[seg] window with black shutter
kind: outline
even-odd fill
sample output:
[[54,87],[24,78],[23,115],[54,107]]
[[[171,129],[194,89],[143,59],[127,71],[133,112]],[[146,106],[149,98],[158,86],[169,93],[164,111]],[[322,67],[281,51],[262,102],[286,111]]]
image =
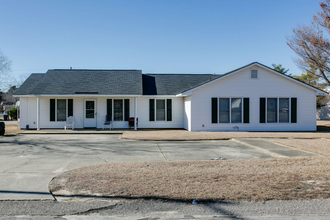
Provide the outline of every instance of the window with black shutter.
[[291,98],[291,123],[297,123],[297,98]]
[[129,119],[129,99],[125,99],[124,102],[124,110],[125,108],[124,117],[124,121],[128,121]]
[[155,99],[149,99],[149,121],[155,121]]
[[171,99],[167,99],[167,121],[172,121],[172,100]]
[[243,123],[249,123],[249,118],[250,114],[249,110],[250,110],[249,102],[249,98],[243,98]]
[[73,99],[68,99],[68,117],[73,116]]
[[50,121],[55,121],[55,99],[50,99]]
[[112,99],[107,99],[107,115],[111,115],[112,117]]
[[260,98],[260,123],[265,123],[266,121],[266,102],[265,100],[267,99],[263,98]]
[[218,103],[217,105],[218,101],[217,103],[218,98],[212,98],[211,102],[212,102],[211,112],[212,116],[212,123],[218,123]]

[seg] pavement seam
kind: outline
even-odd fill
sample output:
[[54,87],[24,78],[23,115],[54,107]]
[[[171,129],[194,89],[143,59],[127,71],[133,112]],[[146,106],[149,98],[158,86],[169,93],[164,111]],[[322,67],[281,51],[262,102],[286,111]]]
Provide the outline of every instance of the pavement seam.
[[287,156],[286,156],[272,152],[262,148],[249,144],[239,140],[232,138],[234,139],[230,139],[233,141],[240,144],[244,145],[248,147],[253,148],[257,150],[273,157],[278,157],[287,158]]
[[168,162],[169,161],[162,150],[159,144],[158,143],[157,141],[156,144],[158,147],[166,162]]

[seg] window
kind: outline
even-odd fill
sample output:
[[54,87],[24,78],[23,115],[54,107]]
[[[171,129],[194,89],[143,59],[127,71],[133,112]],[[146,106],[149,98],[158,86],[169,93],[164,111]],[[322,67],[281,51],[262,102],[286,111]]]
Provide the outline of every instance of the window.
[[66,99],[58,99],[57,102],[57,121],[66,121]]
[[116,99],[114,101],[114,121],[123,121],[123,101],[121,98],[120,100]]
[[[130,116],[130,100],[128,99],[114,99],[116,100],[111,99],[107,99],[106,104],[106,115],[111,116],[111,120],[118,121],[128,121]],[[113,107],[114,105],[114,109]]]
[[172,99],[149,99],[149,121],[172,121]]
[[227,98],[219,98],[219,123],[229,123],[230,119],[230,113],[229,108],[230,110],[229,100],[231,99]]
[[50,121],[66,121],[67,117],[72,116],[73,116],[73,99],[50,99]]
[[267,98],[267,123],[276,123],[277,121],[277,98]]
[[251,70],[251,78],[253,79],[257,79],[258,77],[258,71],[256,70]]
[[293,97],[291,98],[260,98],[260,123],[297,123],[297,98]]
[[279,122],[284,122],[288,123],[289,121],[289,98],[279,98]]
[[231,101],[231,123],[241,123],[242,121],[242,99],[240,98],[232,98]]
[[[249,98],[244,98],[244,110],[243,107],[243,99],[241,98],[212,98],[212,123],[243,123],[249,123]],[[219,116],[219,120],[218,122],[217,116],[214,112],[218,112]],[[217,99],[219,102],[219,106],[217,106]],[[242,118],[243,114],[244,112],[244,118],[243,116]]]
[[165,100],[156,100],[156,120],[159,121],[165,121]]

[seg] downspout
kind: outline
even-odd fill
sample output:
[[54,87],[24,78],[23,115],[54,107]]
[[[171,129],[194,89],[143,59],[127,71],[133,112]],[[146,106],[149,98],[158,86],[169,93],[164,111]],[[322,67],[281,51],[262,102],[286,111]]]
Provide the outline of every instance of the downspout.
[[138,105],[137,97],[134,97],[134,130],[137,130],[137,103]]
[[40,97],[37,97],[37,130],[40,130]]

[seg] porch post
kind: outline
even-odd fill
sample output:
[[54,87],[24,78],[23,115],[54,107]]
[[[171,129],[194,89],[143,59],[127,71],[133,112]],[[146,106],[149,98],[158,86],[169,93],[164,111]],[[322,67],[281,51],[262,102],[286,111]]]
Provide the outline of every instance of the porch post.
[[137,97],[134,97],[134,130],[137,130],[137,103],[138,105]]
[[40,130],[40,97],[37,97],[37,130]]

